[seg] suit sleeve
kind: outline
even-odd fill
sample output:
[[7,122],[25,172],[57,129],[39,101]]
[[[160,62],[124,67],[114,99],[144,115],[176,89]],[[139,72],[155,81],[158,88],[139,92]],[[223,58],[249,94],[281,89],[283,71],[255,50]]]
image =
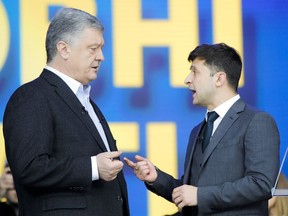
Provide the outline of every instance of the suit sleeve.
[[172,202],[172,193],[174,189],[175,188],[180,186],[181,184],[182,186],[182,181],[177,179],[176,179],[170,175],[162,171],[157,168],[158,176],[156,180],[153,184],[149,184],[145,183],[146,187],[151,191],[156,194],[162,197],[171,202]]
[[90,157],[65,157],[53,154],[54,149],[54,131],[56,127],[53,121],[53,116],[49,108],[49,104],[43,94],[36,88],[25,86],[16,91],[12,96],[7,105],[4,116],[3,126],[7,157],[14,177],[19,183],[24,185],[29,188],[49,189],[50,188],[67,188],[75,186],[82,186],[86,189],[91,186],[92,173],[91,168],[91,161]]
[[[266,199],[267,201],[271,196],[271,189],[274,185],[279,167],[279,145],[280,141],[279,134],[275,121],[267,114],[263,112],[256,114],[252,119],[247,128],[243,138],[244,152],[239,152],[239,154],[244,154],[244,162],[245,170],[243,178],[237,179],[236,180],[213,186],[203,186],[198,188],[198,211],[204,213],[212,213],[216,210],[224,210],[230,208],[243,206]],[[237,165],[235,165],[235,169],[237,169]]]

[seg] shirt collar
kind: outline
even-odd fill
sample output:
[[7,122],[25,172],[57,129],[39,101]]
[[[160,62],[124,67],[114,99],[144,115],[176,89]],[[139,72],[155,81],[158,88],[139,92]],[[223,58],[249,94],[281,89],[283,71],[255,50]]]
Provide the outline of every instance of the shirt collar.
[[76,96],[79,92],[79,94],[84,96],[84,98],[88,98],[90,97],[90,93],[91,87],[90,85],[86,85],[80,84],[80,85],[76,93]]
[[[238,94],[234,96],[217,107],[212,111],[215,111],[219,116],[219,117],[223,118],[226,114],[228,111],[232,106],[240,97],[240,95]],[[207,119],[207,115],[208,111],[207,109],[206,116],[206,121]]]
[[80,86],[84,86],[81,83],[74,79],[59,71],[54,68],[51,67],[46,65],[45,68],[46,69],[52,72],[62,79],[70,88],[73,92],[75,94],[76,94],[80,87]]

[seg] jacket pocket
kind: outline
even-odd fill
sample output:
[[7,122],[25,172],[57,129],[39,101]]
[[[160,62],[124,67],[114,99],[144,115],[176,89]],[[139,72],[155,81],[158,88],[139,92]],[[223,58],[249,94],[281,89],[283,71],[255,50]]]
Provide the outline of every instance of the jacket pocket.
[[82,209],[86,208],[87,205],[85,196],[74,196],[68,195],[70,196],[56,196],[45,198],[43,201],[42,210],[45,211],[60,209]]

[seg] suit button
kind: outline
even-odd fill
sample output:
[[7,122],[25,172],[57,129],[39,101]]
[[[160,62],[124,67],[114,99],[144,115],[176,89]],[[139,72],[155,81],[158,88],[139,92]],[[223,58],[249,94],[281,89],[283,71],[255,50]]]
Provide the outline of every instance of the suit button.
[[117,197],[118,202],[119,201],[123,201],[122,197],[120,195],[118,196]]

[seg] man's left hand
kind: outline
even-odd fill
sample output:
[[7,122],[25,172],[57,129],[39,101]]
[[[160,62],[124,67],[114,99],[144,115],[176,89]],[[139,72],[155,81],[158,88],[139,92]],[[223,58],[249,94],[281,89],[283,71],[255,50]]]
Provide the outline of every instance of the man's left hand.
[[175,203],[179,210],[180,212],[184,206],[195,206],[198,204],[197,199],[197,192],[198,188],[194,186],[190,185],[183,185],[179,187],[178,187],[173,190],[172,197],[173,202]]

